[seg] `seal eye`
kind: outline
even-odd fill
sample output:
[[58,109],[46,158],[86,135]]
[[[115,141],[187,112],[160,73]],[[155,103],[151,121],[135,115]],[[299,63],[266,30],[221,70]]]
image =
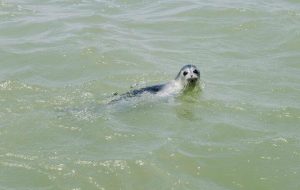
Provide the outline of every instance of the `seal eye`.
[[184,71],[183,74],[185,76],[189,73],[186,71]]
[[194,70],[193,73],[197,75],[199,75],[199,71],[198,70]]

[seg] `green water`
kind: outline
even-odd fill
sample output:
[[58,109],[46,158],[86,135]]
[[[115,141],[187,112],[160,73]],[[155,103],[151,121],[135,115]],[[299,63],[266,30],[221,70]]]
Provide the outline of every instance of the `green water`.
[[[67,190],[163,189],[240,190],[300,190],[300,17],[300,2],[296,0],[256,0],[170,1],[152,1],[50,0],[0,0],[0,190],[62,189]],[[168,81],[174,78],[180,68],[186,64],[195,64],[200,68],[203,88],[200,94],[192,94],[180,97],[171,97],[164,99],[145,97],[112,105],[106,105],[114,92],[127,92],[132,85],[144,86]]]

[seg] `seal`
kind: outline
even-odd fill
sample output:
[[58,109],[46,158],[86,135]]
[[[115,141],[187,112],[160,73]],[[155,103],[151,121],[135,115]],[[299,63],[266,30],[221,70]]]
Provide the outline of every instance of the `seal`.
[[120,98],[113,100],[113,102],[121,99],[131,97],[140,96],[144,94],[155,94],[161,96],[166,96],[174,94],[183,93],[190,91],[194,89],[199,86],[200,76],[200,72],[198,68],[194,65],[189,64],[182,67],[177,75],[174,80],[164,84],[160,84],[132,90],[124,94],[120,94]]

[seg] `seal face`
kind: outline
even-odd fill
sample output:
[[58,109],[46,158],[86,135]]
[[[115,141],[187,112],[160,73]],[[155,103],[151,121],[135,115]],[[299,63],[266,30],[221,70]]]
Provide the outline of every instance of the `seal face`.
[[184,65],[180,70],[175,79],[167,83],[163,84],[155,85],[142,88],[138,89],[132,90],[124,94],[121,94],[119,98],[112,101],[117,101],[124,98],[128,97],[132,97],[139,96],[145,93],[156,94],[161,96],[165,96],[182,92],[184,93],[184,92],[192,90],[199,85],[200,76],[200,72],[198,68],[194,65]]
[[175,79],[177,81],[182,85],[183,89],[183,91],[191,90],[195,88],[195,87],[199,85],[200,76],[200,72],[198,68],[194,65],[185,65],[185,66],[181,68],[180,72],[178,74]]

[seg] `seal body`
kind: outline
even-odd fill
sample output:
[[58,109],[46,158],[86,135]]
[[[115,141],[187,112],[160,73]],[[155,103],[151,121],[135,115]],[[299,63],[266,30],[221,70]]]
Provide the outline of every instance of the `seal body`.
[[198,68],[194,65],[185,65],[185,66],[181,68],[175,79],[169,82],[164,84],[160,84],[132,90],[124,94],[120,95],[120,98],[116,99],[118,100],[123,98],[130,97],[140,96],[147,93],[149,94],[153,94],[161,96],[166,96],[174,94],[182,93],[193,90],[195,88],[199,86],[200,74],[200,72]]
[[160,85],[156,85],[145,87],[140,89],[136,89],[129,92],[130,94],[134,96],[137,95],[145,93],[157,94],[158,92],[162,91],[162,90],[165,86],[167,84],[158,84]]

